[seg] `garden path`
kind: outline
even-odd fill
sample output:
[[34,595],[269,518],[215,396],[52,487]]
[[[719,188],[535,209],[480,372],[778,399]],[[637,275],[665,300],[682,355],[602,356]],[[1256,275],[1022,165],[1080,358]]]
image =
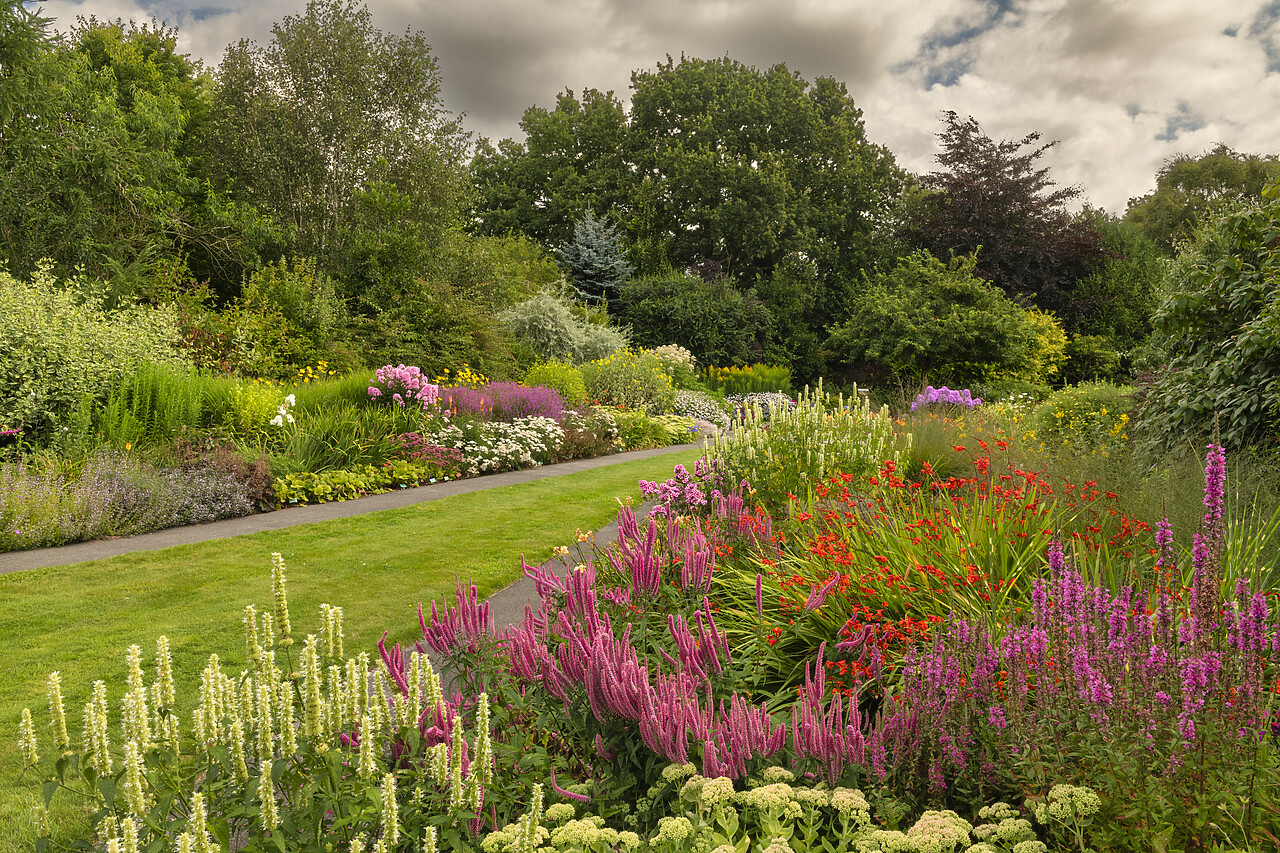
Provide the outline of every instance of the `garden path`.
[[[231,537],[342,518],[388,509],[400,508],[455,495],[569,474],[699,447],[696,443],[559,463],[536,468],[462,479],[362,497],[357,499],[292,508],[204,524],[173,528],[146,534],[0,554],[0,574],[106,558],[138,551],[158,550],[178,545]],[[523,606],[533,589],[518,583],[492,596],[495,624],[509,624],[523,618]],[[596,532],[596,542],[604,545],[605,537],[616,534],[616,523]],[[511,622],[499,621],[499,614]]]

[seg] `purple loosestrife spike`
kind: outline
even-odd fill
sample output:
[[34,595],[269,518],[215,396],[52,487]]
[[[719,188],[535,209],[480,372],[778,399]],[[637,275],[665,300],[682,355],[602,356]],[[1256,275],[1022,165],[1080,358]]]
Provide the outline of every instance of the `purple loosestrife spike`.
[[1157,524],[1156,539],[1158,564],[1164,568],[1170,568],[1174,565],[1175,557],[1173,549],[1173,533],[1171,525],[1167,517],[1163,517]]

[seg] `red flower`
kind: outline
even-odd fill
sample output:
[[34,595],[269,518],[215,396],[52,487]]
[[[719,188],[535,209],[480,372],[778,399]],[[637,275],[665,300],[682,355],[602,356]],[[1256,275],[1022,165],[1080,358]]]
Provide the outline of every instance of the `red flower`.
[[955,445],[951,445],[952,449],[957,452],[965,452],[967,447]]

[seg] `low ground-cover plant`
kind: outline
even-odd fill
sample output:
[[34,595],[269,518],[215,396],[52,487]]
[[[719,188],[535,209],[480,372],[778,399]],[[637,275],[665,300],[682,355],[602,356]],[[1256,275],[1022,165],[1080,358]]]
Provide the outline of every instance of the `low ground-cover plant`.
[[689,417],[709,423],[719,431],[729,430],[731,419],[729,408],[723,400],[705,392],[682,390],[677,393],[673,408],[675,414]]
[[367,465],[360,468],[317,473],[307,472],[290,473],[274,481],[276,508],[298,505],[348,500],[371,494],[448,481],[461,476],[462,452],[446,448],[430,448],[420,451],[419,459],[396,459],[379,466]]
[[106,537],[132,535],[178,526],[246,515],[255,511],[255,499],[242,479],[217,465],[159,470],[134,457],[105,449],[76,465],[61,469],[53,465],[38,467],[32,463],[0,463],[0,552],[50,546]]

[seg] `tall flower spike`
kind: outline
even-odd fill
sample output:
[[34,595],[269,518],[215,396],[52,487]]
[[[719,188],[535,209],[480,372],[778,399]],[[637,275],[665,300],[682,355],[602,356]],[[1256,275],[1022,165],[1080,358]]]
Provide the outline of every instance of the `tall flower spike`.
[[422,847],[422,853],[438,853],[437,840],[437,833],[435,828],[430,826],[425,829]]
[[29,767],[38,763],[37,740],[31,713],[29,708],[23,708],[19,729],[18,746],[19,751],[23,758],[24,766]]
[[86,750],[89,754],[88,761],[101,775],[111,774],[113,764],[110,749],[108,730],[108,712],[105,682],[99,680],[94,683],[90,701],[85,706],[85,718]]
[[293,712],[294,706],[294,694],[292,684],[284,680],[277,687],[278,693],[277,714],[279,727],[281,732],[281,755],[287,758],[296,754],[297,746]]
[[395,775],[389,772],[384,775],[381,790],[382,801],[381,820],[382,838],[393,850],[399,841],[399,830]]
[[167,637],[162,635],[157,639],[156,662],[156,677],[154,694],[156,698],[154,702],[157,711],[171,709],[176,703],[176,691],[174,682],[170,646]]
[[262,659],[262,650],[258,634],[258,625],[256,608],[251,603],[244,608],[243,623],[245,634],[247,660],[251,667],[255,667]]
[[272,768],[270,762],[262,764],[258,790],[260,805],[260,820],[265,831],[271,834],[279,825],[279,815],[272,782]]
[[358,772],[361,779],[367,783],[373,779],[376,771],[376,764],[374,751],[375,737],[373,723],[369,715],[364,715],[361,720],[360,733]]
[[282,554],[275,552],[271,554],[272,562],[272,578],[275,609],[275,620],[281,636],[280,646],[287,646],[292,644],[286,589],[285,566]]
[[69,749],[70,744],[60,683],[60,674],[57,670],[49,674],[46,684],[55,746],[60,752]]
[[305,684],[303,689],[305,708],[304,733],[309,739],[317,740],[323,737],[323,718],[321,706],[322,700],[321,685],[322,679],[317,644],[315,635],[308,635],[302,657],[301,665]]
[[146,793],[146,783],[142,768],[142,761],[139,747],[136,741],[131,740],[125,743],[124,757],[125,763],[124,792],[130,813],[140,817],[145,816],[149,809]]

